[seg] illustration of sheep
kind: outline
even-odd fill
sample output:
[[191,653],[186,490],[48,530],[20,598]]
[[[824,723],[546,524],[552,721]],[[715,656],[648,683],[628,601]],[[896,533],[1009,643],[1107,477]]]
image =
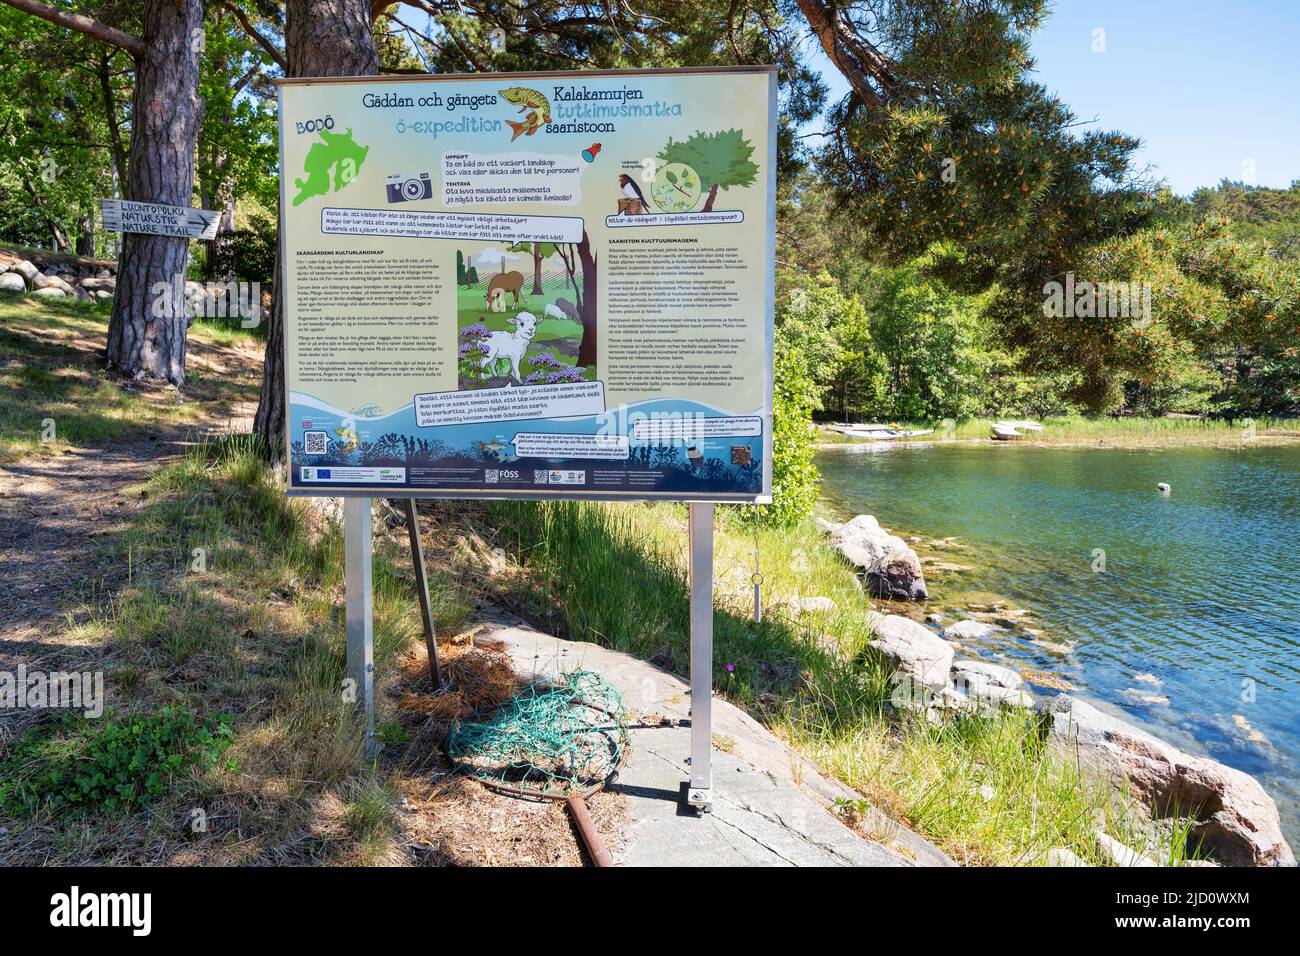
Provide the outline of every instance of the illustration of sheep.
[[538,319],[529,312],[524,311],[507,320],[515,325],[512,331],[495,331],[488,334],[484,341],[487,346],[487,351],[480,366],[484,369],[494,368],[499,358],[508,358],[511,365],[511,377],[522,385],[520,364],[535,333]]

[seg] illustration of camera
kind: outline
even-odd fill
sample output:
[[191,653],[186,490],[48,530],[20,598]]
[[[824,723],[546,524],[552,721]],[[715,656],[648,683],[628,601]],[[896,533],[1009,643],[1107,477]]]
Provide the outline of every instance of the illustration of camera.
[[388,203],[406,202],[432,198],[433,193],[432,182],[428,173],[418,173],[416,174],[397,174],[388,177],[386,181]]

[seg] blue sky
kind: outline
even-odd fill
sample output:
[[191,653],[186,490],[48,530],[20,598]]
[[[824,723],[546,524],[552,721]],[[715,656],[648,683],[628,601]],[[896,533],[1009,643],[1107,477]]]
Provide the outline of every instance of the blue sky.
[[[1183,194],[1226,178],[1285,188],[1300,176],[1300,0],[1060,0],[1032,43],[1038,79],[1084,119],[1140,137],[1144,144],[1137,161],[1152,164],[1174,191]],[[823,75],[837,98],[848,88],[840,75],[821,58]],[[1104,30],[1105,52],[1093,52],[1095,29]]]

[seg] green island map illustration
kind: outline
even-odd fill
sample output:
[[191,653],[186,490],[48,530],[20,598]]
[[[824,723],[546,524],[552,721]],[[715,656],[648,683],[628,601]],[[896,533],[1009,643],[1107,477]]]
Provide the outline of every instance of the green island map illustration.
[[358,145],[354,140],[350,128],[338,135],[327,130],[320,130],[321,141],[312,144],[304,161],[303,170],[306,178],[295,178],[294,185],[298,192],[291,202],[295,207],[308,198],[328,194],[331,190],[330,172],[333,168],[333,191],[340,190],[355,178],[365,159],[370,147]]

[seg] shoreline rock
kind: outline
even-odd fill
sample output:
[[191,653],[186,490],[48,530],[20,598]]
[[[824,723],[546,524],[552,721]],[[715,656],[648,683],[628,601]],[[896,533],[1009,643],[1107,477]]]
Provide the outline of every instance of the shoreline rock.
[[[1154,819],[1174,815],[1196,819],[1188,838],[1212,852],[1217,866],[1296,866],[1295,855],[1282,834],[1278,806],[1254,777],[1207,757],[1192,755],[1066,692],[1047,699],[1035,697],[1020,674],[990,661],[955,657],[960,648],[949,641],[982,639],[1002,626],[1025,630],[1035,645],[1069,655],[1074,647],[1054,644],[1024,622],[1030,612],[1000,604],[968,606],[971,617],[943,627],[942,636],[912,618],[872,611],[868,615],[875,638],[866,646],[894,669],[895,690],[890,701],[900,709],[920,711],[930,720],[942,720],[945,713],[958,712],[992,714],[1004,707],[1036,710],[1049,746],[1068,753],[1080,766],[1131,794]],[[911,555],[925,595],[920,561],[902,539],[889,534],[872,515],[859,515],[842,525],[817,518],[817,523],[844,558],[866,574],[869,592],[894,591],[900,582],[887,582],[884,574],[897,566],[910,573],[905,560],[883,566],[873,583],[871,570],[886,557]],[[1152,867],[1153,862],[1098,831],[1099,849],[1117,863]],[[1053,865],[1080,865],[1082,861],[1065,851],[1058,852]],[[932,613],[925,620],[936,627],[943,618]],[[994,622],[974,619],[988,615]]]
[[876,637],[867,646],[882,657],[898,671],[902,671],[925,687],[940,691],[950,687],[950,674],[954,653],[953,648],[923,625],[901,615],[883,615],[873,611],[868,613],[869,622]]
[[901,538],[882,528],[873,516],[863,514],[840,525],[817,518],[815,524],[829,535],[832,546],[851,564],[863,573],[868,592],[873,596],[884,599],[923,601],[929,597],[920,560],[915,551]]
[[1089,769],[1110,778],[1117,785],[1126,783],[1130,792],[1150,808],[1154,815],[1190,815],[1198,819],[1189,836],[1211,850],[1219,862],[1232,866],[1296,866],[1295,858],[1281,831],[1280,817],[1276,804],[1254,777],[1209,758],[1191,755],[1126,722],[1104,713],[1085,701],[1065,694],[1041,702],[1039,710],[1046,717],[1049,740]]
[[976,640],[986,637],[995,632],[996,628],[989,623],[966,619],[945,627],[943,634],[944,638],[950,640]]

